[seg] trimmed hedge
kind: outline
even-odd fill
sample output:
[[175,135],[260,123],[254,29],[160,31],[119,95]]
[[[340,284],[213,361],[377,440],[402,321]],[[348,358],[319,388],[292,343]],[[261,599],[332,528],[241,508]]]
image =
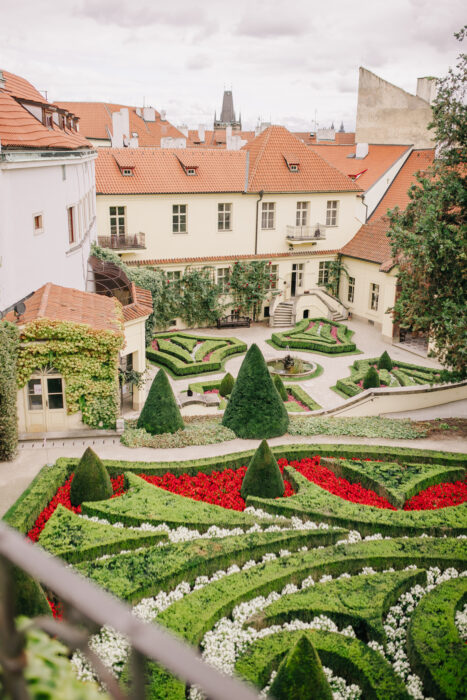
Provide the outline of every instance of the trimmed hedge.
[[16,367],[19,343],[19,330],[15,325],[5,321],[0,321],[0,461],[12,460],[16,453],[18,442],[17,397],[17,372]]
[[273,376],[273,382],[279,394],[283,401],[287,401],[288,397],[288,393],[280,376],[280,375],[276,374],[274,375]]
[[389,371],[390,372],[391,371],[393,367],[393,363],[387,351],[384,351],[380,357],[378,361],[378,369],[385,369]]
[[163,369],[160,369],[153,381],[144,405],[137,422],[137,428],[143,428],[152,435],[156,434],[171,433],[184,429],[184,423],[171,386],[169,381]]
[[230,373],[226,373],[221,382],[219,386],[219,392],[221,396],[225,397],[230,396],[234,387],[235,383],[235,379]]
[[[184,333],[179,332],[175,333],[165,333],[156,335],[154,339],[159,343],[162,341],[165,348],[167,339],[174,338],[174,341],[170,345],[178,341],[179,345],[183,341],[196,341],[193,347],[193,349],[198,341],[202,341],[219,344],[218,348],[213,350],[209,361],[205,362],[202,361],[194,362],[190,354],[188,359],[184,360],[172,353],[155,350],[150,346],[146,348],[146,357],[151,361],[155,363],[166,367],[177,376],[195,376],[201,373],[215,372],[220,370],[225,360],[232,355],[244,353],[247,349],[247,345],[243,342],[233,337],[218,339],[208,336],[194,336]],[[212,344],[208,347],[215,347]],[[203,356],[208,353],[204,352]]]
[[367,371],[363,379],[363,389],[376,388],[380,387],[380,379],[378,373],[374,367],[370,367]]
[[306,405],[311,411],[318,410],[322,407],[300,386],[287,384],[285,388],[287,392],[302,403]]
[[[304,319],[296,324],[292,331],[288,331],[273,333],[271,337],[272,342],[279,348],[292,348],[310,351],[317,351],[326,354],[337,354],[353,352],[357,350],[355,343],[350,342],[353,334],[345,325],[336,323],[324,318],[316,318],[314,319]],[[336,335],[341,342],[340,346],[332,336],[330,331],[332,326],[337,329]],[[315,321],[315,326],[308,331],[306,331],[311,321]],[[320,323],[324,324],[321,328],[320,336],[317,332]]]
[[263,440],[253,456],[249,464],[242,483],[241,492],[241,496],[246,500],[248,496],[257,496],[267,498],[275,498],[283,496],[285,489],[284,481],[277,462],[272,453],[266,440]]
[[271,695],[278,700],[333,700],[333,694],[326,677],[319,657],[311,641],[303,632],[287,654],[280,663],[277,674],[270,688]]
[[77,506],[81,505],[83,501],[99,501],[110,498],[113,494],[113,490],[109,475],[104,465],[96,453],[89,446],[82,456],[77,466],[70,490],[70,501],[73,506]]
[[[379,373],[379,378],[388,386],[411,386],[428,384],[433,383],[439,380],[440,371],[435,369],[398,361],[394,364],[389,357],[389,363],[385,362],[385,365]],[[356,360],[350,368],[351,372],[349,377],[337,380],[335,388],[347,396],[352,397],[360,393],[364,389],[358,385],[364,378],[369,369],[374,365],[378,366],[384,354],[379,358],[370,358],[362,360]],[[389,364],[393,365],[389,370]]]

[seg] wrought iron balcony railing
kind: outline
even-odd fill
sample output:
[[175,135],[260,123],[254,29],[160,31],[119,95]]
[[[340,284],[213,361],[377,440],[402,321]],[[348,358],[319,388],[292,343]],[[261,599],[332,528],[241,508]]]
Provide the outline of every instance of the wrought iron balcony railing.
[[98,244],[100,247],[107,248],[114,250],[144,249],[146,248],[145,239],[145,234],[141,232],[136,234],[124,235],[98,236]]
[[287,225],[286,230],[286,238],[290,241],[313,241],[324,240],[326,237],[326,232],[325,227],[321,224],[317,224],[313,226],[293,226]]
[[[144,700],[145,675],[144,670],[145,658],[153,660],[188,684],[200,687],[210,700],[257,700],[257,695],[251,688],[232,678],[227,677],[205,663],[197,652],[157,624],[144,622],[132,614],[130,607],[65,566],[62,561],[46,553],[4,523],[0,521],[0,662],[3,688],[8,696],[17,700],[30,699],[24,673],[27,661],[24,651],[24,632],[17,630],[14,617],[15,593],[11,569],[13,565],[20,568],[54,593],[64,606],[64,618],[60,621],[47,616],[35,617],[30,624],[58,638],[71,649],[78,649],[85,655],[110,696],[118,700]],[[107,625],[126,636],[131,647],[130,666],[132,673],[130,695],[125,695],[117,681],[95,653],[88,646],[89,633],[83,629]]]

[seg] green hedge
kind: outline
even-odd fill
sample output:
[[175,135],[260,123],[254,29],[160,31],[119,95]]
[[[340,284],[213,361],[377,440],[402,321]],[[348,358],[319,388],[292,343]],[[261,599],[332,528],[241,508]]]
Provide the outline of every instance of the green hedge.
[[17,374],[16,365],[19,343],[19,330],[15,325],[5,321],[0,321],[0,461],[12,460],[16,453],[18,441],[17,399]]
[[466,695],[467,687],[467,647],[464,641],[460,639],[454,620],[456,609],[461,608],[467,599],[467,577],[459,577],[445,582],[424,596],[412,615],[409,625],[407,639],[408,654],[413,669],[423,681],[425,692],[443,700],[455,700]]
[[195,356],[195,362],[201,362],[206,355],[222,348],[226,346],[224,339],[213,339],[204,341],[196,351]]
[[186,364],[192,364],[193,360],[192,356],[184,349],[171,341],[160,338],[157,339],[160,352],[173,356],[181,361]]
[[[296,324],[292,331],[288,331],[273,333],[271,337],[272,342],[279,348],[292,348],[305,350],[322,352],[326,354],[337,354],[353,352],[357,350],[355,343],[350,342],[353,334],[345,325],[334,322],[324,318],[317,318],[315,319],[304,319]],[[317,325],[307,332],[306,331],[311,320],[317,323],[323,322],[320,335],[317,335]],[[341,342],[340,346],[331,335],[331,327],[335,326],[337,330],[337,337]]]
[[[379,372],[379,378],[388,386],[412,386],[433,383],[439,379],[439,370],[424,367],[405,362],[393,361],[393,365],[398,369],[393,368],[390,373],[386,368]],[[351,372],[350,377],[339,379],[336,383],[336,388],[341,392],[348,396],[352,397],[362,392],[364,389],[357,384],[363,380],[366,374],[371,367],[378,364],[380,358],[369,358],[362,360],[356,360],[350,368]],[[405,372],[402,370],[409,370],[410,376]],[[398,384],[391,381],[393,377]]]
[[300,401],[304,404],[312,411],[320,409],[322,407],[301,387],[296,385],[292,385],[286,384],[286,390],[295,398]]
[[[177,376],[195,376],[201,373],[215,372],[220,370],[226,358],[232,355],[244,353],[247,348],[246,344],[235,338],[222,338],[222,346],[214,350],[209,361],[205,362],[193,362],[191,355],[189,362],[183,360],[178,356],[157,350],[155,350],[150,346],[146,348],[146,356],[150,361],[168,368]],[[200,336],[195,339],[199,340],[220,343],[220,340],[215,340],[211,337]],[[166,338],[170,337],[175,334],[165,334],[154,336],[158,343]],[[176,336],[187,337],[180,333]]]

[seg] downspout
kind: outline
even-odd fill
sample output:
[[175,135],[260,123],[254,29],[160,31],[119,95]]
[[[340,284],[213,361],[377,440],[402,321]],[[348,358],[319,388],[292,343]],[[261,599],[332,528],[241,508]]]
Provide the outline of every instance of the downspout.
[[264,195],[264,191],[262,189],[259,193],[259,199],[257,200],[256,207],[256,217],[255,238],[255,250],[254,252],[256,256],[258,249],[258,228],[259,220],[258,222],[259,212],[259,204],[261,201]]
[[366,209],[364,225],[367,222],[368,218],[368,205],[365,201],[365,195],[364,193],[360,195],[357,195],[357,197],[361,198],[362,202]]

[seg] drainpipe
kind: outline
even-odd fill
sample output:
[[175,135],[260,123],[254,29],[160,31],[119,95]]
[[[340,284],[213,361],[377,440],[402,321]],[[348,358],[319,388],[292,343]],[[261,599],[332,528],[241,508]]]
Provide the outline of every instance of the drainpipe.
[[262,189],[259,193],[259,199],[257,200],[256,207],[256,217],[255,238],[255,255],[257,254],[258,244],[258,228],[259,220],[258,222],[259,212],[259,204],[261,201],[264,195],[264,191]]
[[364,193],[360,195],[357,195],[357,197],[361,198],[362,202],[366,209],[365,219],[364,223],[366,223],[368,219],[368,206],[366,202],[365,201],[365,195]]

